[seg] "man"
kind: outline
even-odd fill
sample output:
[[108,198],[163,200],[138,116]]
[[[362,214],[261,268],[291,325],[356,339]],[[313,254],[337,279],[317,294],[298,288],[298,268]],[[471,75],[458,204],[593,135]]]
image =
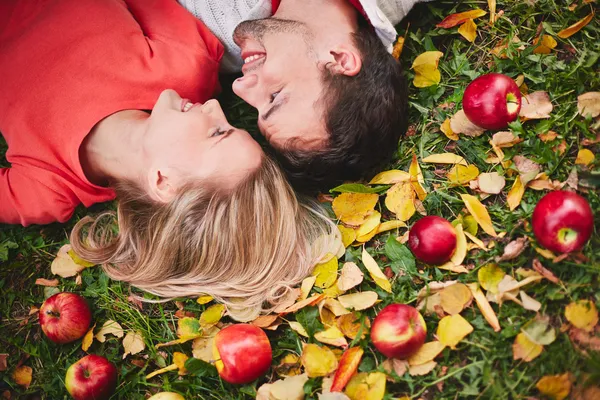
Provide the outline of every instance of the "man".
[[396,150],[399,137],[406,129],[406,85],[400,65],[390,54],[396,35],[394,27],[418,0],[179,0],[181,4],[203,21],[224,44],[226,49],[221,70],[229,72],[242,70],[243,75],[233,83],[233,91],[258,110],[258,127],[275,150],[275,154],[296,188],[302,191],[324,190],[342,181],[368,176],[376,168],[391,157]]

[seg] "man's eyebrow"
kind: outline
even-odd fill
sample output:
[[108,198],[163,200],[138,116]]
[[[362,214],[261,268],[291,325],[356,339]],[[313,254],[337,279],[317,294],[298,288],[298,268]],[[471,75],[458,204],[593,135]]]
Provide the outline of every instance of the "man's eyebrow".
[[288,101],[288,97],[286,95],[282,100],[273,105],[261,118],[264,121],[266,121],[272,113],[278,109]]

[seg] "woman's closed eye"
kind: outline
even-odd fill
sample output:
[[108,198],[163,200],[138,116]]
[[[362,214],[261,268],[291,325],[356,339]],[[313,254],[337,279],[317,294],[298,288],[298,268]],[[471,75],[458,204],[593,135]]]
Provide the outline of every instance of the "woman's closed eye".
[[273,103],[278,95],[279,95],[280,91],[274,93],[272,93],[270,97],[270,103]]
[[211,134],[210,137],[216,137],[221,136],[226,134],[228,135],[232,133],[234,129],[230,129],[226,130],[220,128],[216,128]]

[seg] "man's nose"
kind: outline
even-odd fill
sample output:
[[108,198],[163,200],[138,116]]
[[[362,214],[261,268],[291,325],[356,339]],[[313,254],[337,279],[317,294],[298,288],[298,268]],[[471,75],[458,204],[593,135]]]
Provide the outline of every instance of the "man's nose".
[[258,82],[258,78],[256,74],[251,74],[243,76],[237,79],[233,82],[232,87],[233,92],[245,101],[251,105],[256,108],[257,104]]

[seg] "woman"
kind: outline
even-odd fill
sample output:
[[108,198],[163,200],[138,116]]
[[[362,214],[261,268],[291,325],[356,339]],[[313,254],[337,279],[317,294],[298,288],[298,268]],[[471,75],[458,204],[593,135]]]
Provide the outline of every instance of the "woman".
[[50,0],[42,1],[11,0],[0,2],[0,128],[9,146],[6,156],[12,167],[0,170],[0,223],[41,224],[68,220],[78,204],[88,205],[118,198],[118,234],[114,236],[106,218],[85,218],[77,224],[71,236],[73,248],[86,260],[103,264],[108,274],[155,294],[170,297],[207,293],[232,306],[230,312],[249,307],[255,316],[266,299],[273,304],[308,273],[314,261],[309,242],[329,229],[323,217],[299,203],[279,170],[247,133],[228,124],[216,100],[207,101],[218,89],[218,64],[224,48],[205,26],[172,0]]

